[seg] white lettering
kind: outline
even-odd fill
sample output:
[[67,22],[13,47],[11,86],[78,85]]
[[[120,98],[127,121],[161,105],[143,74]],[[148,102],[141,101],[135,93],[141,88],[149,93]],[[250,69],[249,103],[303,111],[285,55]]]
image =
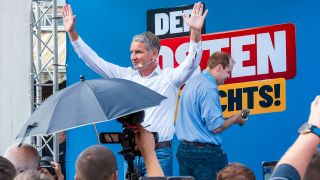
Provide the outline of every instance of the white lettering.
[[166,34],[169,30],[169,16],[167,14],[163,13],[158,13],[160,14],[155,14],[155,35],[161,35]]
[[233,69],[231,73],[231,77],[241,77],[246,76],[255,75],[256,71],[256,70],[255,66],[248,66],[244,67],[243,65],[243,61],[251,60],[250,59],[250,52],[248,51],[243,51],[243,46],[245,45],[254,44],[255,42],[255,36],[253,35],[248,35],[246,36],[232,37],[231,40],[231,55],[235,61],[236,62],[233,67]]
[[274,72],[285,72],[286,70],[286,35],[285,31],[279,31],[274,33],[274,47],[269,33],[265,33],[259,34],[257,36],[257,61],[258,65],[257,68],[258,74],[268,74],[269,72],[269,60],[271,65]]
[[170,67],[174,67],[174,57],[173,52],[171,48],[167,46],[161,46],[161,47],[158,58],[158,60],[161,55],[162,57],[162,66],[163,68]]
[[211,54],[217,51],[221,51],[222,47],[223,48],[229,47],[229,38],[225,38],[221,39],[211,40],[203,41],[202,45],[203,43],[203,49],[208,49],[210,50],[210,54]]
[[[183,26],[184,30],[182,31],[187,32],[191,31],[190,30],[189,26],[187,25],[185,21],[183,21]],[[183,14],[185,14],[187,17],[191,15],[192,11],[192,9],[188,9],[190,10],[185,10],[184,9]]]
[[183,32],[183,31],[182,27],[177,28],[179,27],[176,26],[183,23],[179,21],[181,20],[176,18],[179,16],[182,16],[182,11],[173,11],[175,12],[170,12],[170,34],[179,33]]
[[[228,38],[216,39],[202,40],[202,46],[204,51],[210,51],[210,55],[216,51],[220,51],[224,48],[230,48],[232,56],[236,63],[234,64],[232,73],[231,78],[245,77],[265,74],[269,74],[283,72],[287,72],[287,48],[286,31],[275,31],[274,34],[274,39],[271,38],[271,33],[267,33],[253,34]],[[187,55],[189,48],[189,42],[186,42],[179,44],[175,51],[169,45],[161,47],[160,56],[163,56],[163,67],[174,67],[174,59],[180,65],[185,59]],[[250,50],[244,50],[244,46],[250,45]],[[201,59],[206,62],[201,62],[202,65],[206,64],[207,59]],[[256,57],[249,54],[256,52]],[[250,61],[250,64],[245,64],[246,61]],[[175,45],[174,39],[172,41]]]

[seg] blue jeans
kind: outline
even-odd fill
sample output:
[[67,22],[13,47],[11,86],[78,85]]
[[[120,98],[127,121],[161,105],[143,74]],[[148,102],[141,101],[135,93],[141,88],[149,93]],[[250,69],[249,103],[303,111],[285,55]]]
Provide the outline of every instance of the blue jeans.
[[179,176],[193,176],[197,180],[215,180],[217,173],[227,165],[228,161],[226,153],[219,146],[215,146],[211,145],[201,147],[199,146],[188,145],[180,143],[176,154],[179,165]]
[[[172,176],[173,172],[172,148],[170,147],[163,147],[161,148],[157,148],[155,151],[160,165],[166,177],[167,176]],[[136,173],[140,176],[147,176],[147,173],[143,157],[141,156],[137,156],[134,161],[134,165]],[[126,160],[124,163],[124,174],[126,174],[127,168],[128,166]]]

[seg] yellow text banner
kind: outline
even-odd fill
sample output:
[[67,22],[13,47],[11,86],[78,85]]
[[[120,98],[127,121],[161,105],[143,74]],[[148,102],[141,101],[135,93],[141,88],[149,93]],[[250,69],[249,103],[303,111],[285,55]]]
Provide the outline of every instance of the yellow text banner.
[[277,79],[273,79],[261,81],[254,81],[250,82],[221,85],[219,87],[220,100],[223,112],[224,117],[228,117],[234,114],[238,113],[242,110],[247,108],[250,109],[250,114],[260,114],[274,112],[280,112],[286,110],[286,84],[284,78],[279,78]]

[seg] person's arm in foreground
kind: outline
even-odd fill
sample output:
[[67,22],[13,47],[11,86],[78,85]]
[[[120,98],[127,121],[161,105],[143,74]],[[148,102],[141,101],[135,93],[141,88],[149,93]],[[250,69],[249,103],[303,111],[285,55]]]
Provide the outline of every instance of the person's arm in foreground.
[[[292,166],[293,167],[297,170],[299,174],[301,179],[303,179],[307,167],[316,150],[317,147],[320,142],[320,138],[316,135],[313,133],[309,133],[305,134],[300,134],[296,141],[294,143],[287,151],[282,157],[280,161],[278,163],[276,168],[281,165],[287,164]],[[313,102],[311,104],[311,110],[308,122],[310,124],[320,127],[320,96],[317,96]]]
[[135,134],[135,140],[138,147],[144,159],[147,172],[148,176],[164,176],[163,170],[162,169],[157,158],[155,151],[155,142],[153,134],[148,131],[141,126],[139,126],[139,128],[137,132]]
[[61,165],[58,163],[53,161],[52,163],[51,161],[51,164],[54,169],[56,176],[58,180],[64,180],[64,175],[62,173],[61,169]]

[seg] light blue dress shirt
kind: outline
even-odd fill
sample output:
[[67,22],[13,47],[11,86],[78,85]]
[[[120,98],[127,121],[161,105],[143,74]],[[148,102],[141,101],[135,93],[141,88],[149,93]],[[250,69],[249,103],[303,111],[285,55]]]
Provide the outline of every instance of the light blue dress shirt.
[[204,70],[202,73],[195,76],[188,81],[183,90],[180,97],[178,114],[176,123],[176,127],[175,131],[177,136],[180,141],[185,140],[185,141],[196,142],[209,143],[219,145],[222,143],[221,133],[214,134],[212,131],[222,126],[224,122],[222,114],[217,83],[211,74]]

